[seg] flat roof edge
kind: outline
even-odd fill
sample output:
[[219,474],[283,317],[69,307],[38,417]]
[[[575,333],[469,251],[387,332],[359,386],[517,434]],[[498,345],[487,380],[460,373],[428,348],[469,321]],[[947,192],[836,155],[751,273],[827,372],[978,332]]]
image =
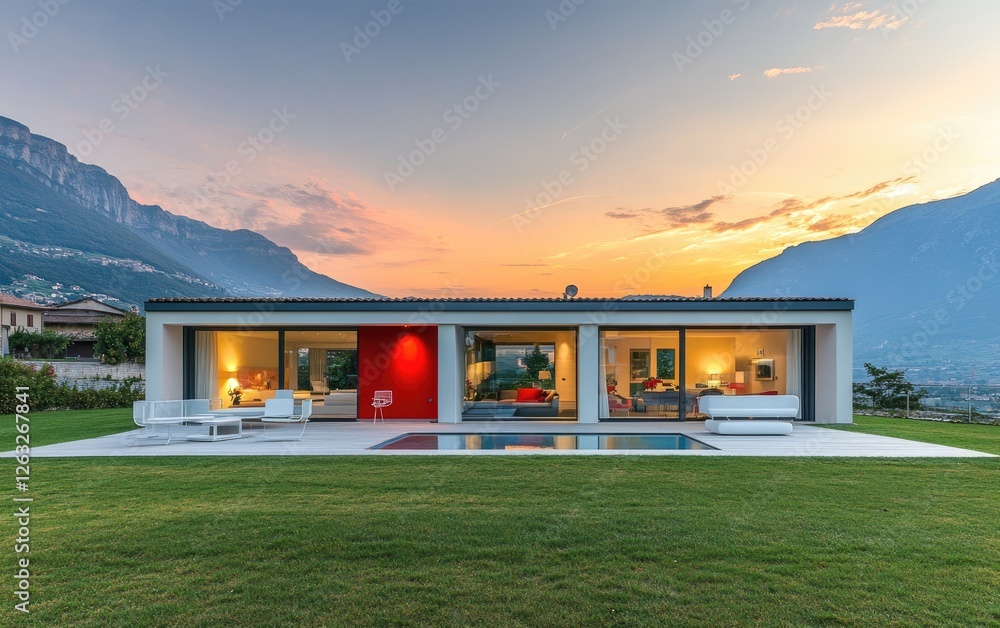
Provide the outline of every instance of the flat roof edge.
[[299,300],[273,299],[191,300],[154,299],[145,302],[146,312],[316,312],[329,311],[352,312],[419,312],[424,311],[475,312],[582,312],[590,311],[607,312],[706,311],[850,311],[854,309],[854,300],[843,298],[750,298],[718,299],[650,300],[538,300],[491,301],[487,300],[327,300],[303,299]]

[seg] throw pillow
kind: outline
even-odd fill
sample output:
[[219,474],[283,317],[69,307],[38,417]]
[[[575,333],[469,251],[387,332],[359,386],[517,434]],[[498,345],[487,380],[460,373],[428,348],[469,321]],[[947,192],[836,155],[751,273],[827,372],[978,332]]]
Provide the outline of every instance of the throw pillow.
[[518,388],[517,391],[516,402],[533,402],[538,400],[538,393],[543,392],[541,389],[531,388]]

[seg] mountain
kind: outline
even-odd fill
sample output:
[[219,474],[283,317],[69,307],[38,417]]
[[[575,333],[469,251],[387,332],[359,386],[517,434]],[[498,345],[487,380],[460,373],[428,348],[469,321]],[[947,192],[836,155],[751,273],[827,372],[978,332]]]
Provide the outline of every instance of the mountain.
[[856,366],[866,362],[922,373],[927,379],[965,381],[973,364],[980,375],[1000,377],[1000,326],[996,323],[1000,306],[1000,179],[961,196],[902,208],[888,214],[856,234],[797,245],[740,273],[722,296],[839,296],[855,298],[854,349]]
[[305,268],[292,252],[249,230],[225,230],[133,200],[120,181],[99,167],[79,162],[62,144],[30,132],[27,126],[0,116],[0,283],[25,281],[26,276],[36,277],[44,284],[78,285],[84,293],[104,293],[128,303],[141,304],[147,297],[162,296],[290,296],[372,297],[372,293],[334,280]]

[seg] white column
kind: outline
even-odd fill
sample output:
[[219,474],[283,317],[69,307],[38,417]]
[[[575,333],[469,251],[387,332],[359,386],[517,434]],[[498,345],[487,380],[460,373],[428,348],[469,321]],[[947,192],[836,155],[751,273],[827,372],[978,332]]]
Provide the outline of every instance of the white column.
[[152,313],[147,313],[146,318],[146,369],[145,400],[162,400],[162,376],[163,366],[162,362],[163,328]]
[[815,360],[816,376],[815,389],[816,411],[815,421],[825,423],[851,423],[853,418],[852,367],[853,354],[852,339],[852,326],[849,311],[834,324],[816,325],[816,351]]
[[438,423],[456,423],[461,422],[462,401],[464,392],[464,345],[460,339],[461,328],[455,325],[438,325]]
[[836,423],[853,423],[853,328],[852,312],[845,312],[842,319],[836,326],[837,385]]
[[164,326],[155,314],[149,313],[146,318],[146,401],[181,399],[183,391],[183,335],[181,326]]
[[578,333],[578,382],[577,405],[578,419],[580,423],[597,423],[599,419],[598,405],[600,353],[598,330],[598,325],[580,325]]

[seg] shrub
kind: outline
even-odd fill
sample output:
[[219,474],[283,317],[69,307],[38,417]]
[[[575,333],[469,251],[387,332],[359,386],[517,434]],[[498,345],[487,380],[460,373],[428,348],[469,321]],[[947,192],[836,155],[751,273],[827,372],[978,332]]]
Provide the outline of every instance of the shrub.
[[73,340],[72,336],[48,330],[37,332],[30,331],[19,328],[8,335],[8,344],[11,352],[20,356],[52,359],[63,352]]
[[14,413],[17,402],[15,395],[17,387],[24,386],[28,388],[29,402],[32,411],[57,408],[76,409],[93,409],[123,407],[131,406],[133,402],[144,398],[144,392],[138,385],[141,379],[132,377],[105,389],[80,389],[56,382],[54,371],[50,364],[38,369],[9,358],[2,358],[0,362],[0,414],[9,414]]

